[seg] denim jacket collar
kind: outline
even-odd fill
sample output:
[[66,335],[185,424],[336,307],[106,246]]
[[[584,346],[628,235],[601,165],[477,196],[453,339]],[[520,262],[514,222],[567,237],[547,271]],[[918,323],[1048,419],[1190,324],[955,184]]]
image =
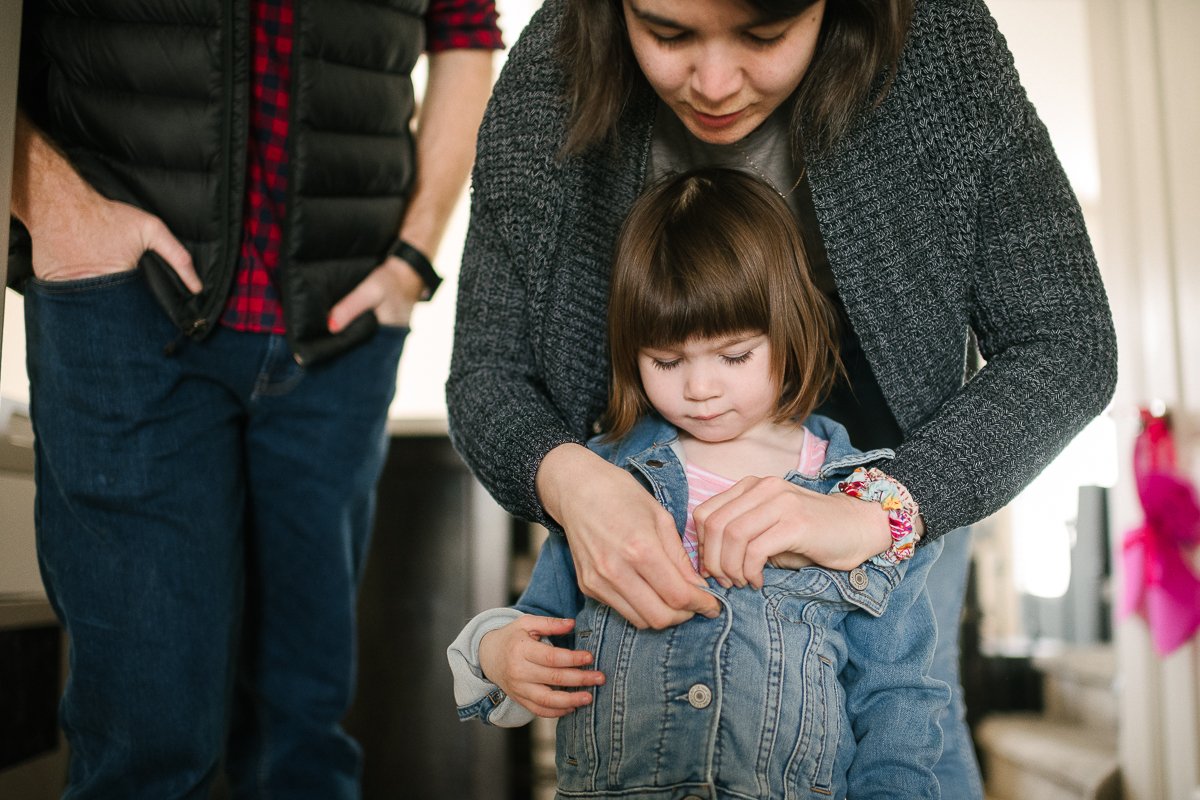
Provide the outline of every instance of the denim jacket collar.
[[[671,446],[678,440],[676,428],[656,413],[642,418],[628,435],[617,441],[606,441],[600,436],[588,443],[592,450],[614,464],[632,472],[671,514],[678,530],[683,531],[686,523],[688,488],[683,465]],[[785,477],[792,482],[809,489],[826,493],[832,491],[837,481],[848,476],[856,467],[893,458],[895,453],[887,447],[864,452],[853,447],[844,426],[822,415],[812,414],[803,423],[811,433],[828,442],[825,461],[816,475],[805,475],[793,470]]]
[[[598,437],[589,443],[589,447],[612,463],[622,466],[647,462],[654,459],[664,459],[672,444],[678,438],[676,429],[658,414],[654,413],[641,418],[628,435],[617,441],[607,442]],[[805,419],[804,424],[809,431],[828,442],[825,462],[817,475],[799,477],[811,479],[824,479],[848,474],[856,467],[866,463],[888,460],[894,457],[894,452],[886,447],[863,452],[852,445],[845,427],[824,415],[814,414]],[[673,455],[667,461],[676,460]]]

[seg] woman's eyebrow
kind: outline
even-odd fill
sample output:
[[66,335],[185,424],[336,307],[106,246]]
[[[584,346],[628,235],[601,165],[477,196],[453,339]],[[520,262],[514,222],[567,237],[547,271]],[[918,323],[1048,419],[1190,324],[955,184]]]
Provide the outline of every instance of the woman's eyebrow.
[[635,3],[630,2],[630,8],[634,16],[643,21],[653,25],[657,25],[663,27],[669,27],[682,30],[686,27],[677,21],[638,7]]
[[[630,8],[635,17],[649,24],[664,27],[672,28],[684,31],[689,27],[675,20],[638,7],[635,3],[630,2]],[[777,23],[791,18],[790,16],[768,15],[764,14],[740,26],[735,30],[746,31],[756,28]]]

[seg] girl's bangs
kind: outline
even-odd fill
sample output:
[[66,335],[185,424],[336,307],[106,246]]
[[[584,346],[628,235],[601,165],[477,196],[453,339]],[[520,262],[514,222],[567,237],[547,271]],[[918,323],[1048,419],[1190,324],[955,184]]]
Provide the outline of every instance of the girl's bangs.
[[632,327],[638,331],[639,347],[670,347],[697,337],[709,338],[750,331],[767,331],[769,327],[769,295],[764,286],[740,269],[737,257],[715,253],[711,249],[704,253],[688,253],[693,265],[686,277],[675,274],[666,266],[680,256],[659,259],[630,309],[636,323]]

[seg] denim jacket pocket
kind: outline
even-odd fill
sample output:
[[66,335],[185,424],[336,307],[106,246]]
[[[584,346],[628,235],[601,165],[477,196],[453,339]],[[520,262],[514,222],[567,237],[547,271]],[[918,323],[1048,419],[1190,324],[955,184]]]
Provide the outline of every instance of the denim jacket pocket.
[[889,596],[902,579],[905,565],[882,565],[869,561],[849,571],[833,570],[816,566],[805,567],[798,570],[788,570],[768,568],[764,570],[764,595],[768,597],[788,595],[803,600],[843,603],[865,611],[873,616],[879,617],[886,608]]
[[858,567],[848,571],[829,570],[829,574],[835,587],[845,602],[851,604],[875,617],[881,616],[886,609],[890,595],[899,584],[905,571],[903,562],[899,565],[884,565],[868,560]]

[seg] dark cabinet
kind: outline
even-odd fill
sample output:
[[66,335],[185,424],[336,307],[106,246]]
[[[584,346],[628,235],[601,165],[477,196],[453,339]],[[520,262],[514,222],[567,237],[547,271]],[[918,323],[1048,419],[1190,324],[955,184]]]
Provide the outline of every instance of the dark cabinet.
[[512,785],[514,752],[522,747],[522,733],[458,722],[445,650],[467,620],[480,609],[507,603],[512,522],[471,475],[444,435],[394,436],[379,488],[375,527],[360,597],[360,658],[358,696],[346,726],[364,747],[364,800],[408,798],[506,798]]

